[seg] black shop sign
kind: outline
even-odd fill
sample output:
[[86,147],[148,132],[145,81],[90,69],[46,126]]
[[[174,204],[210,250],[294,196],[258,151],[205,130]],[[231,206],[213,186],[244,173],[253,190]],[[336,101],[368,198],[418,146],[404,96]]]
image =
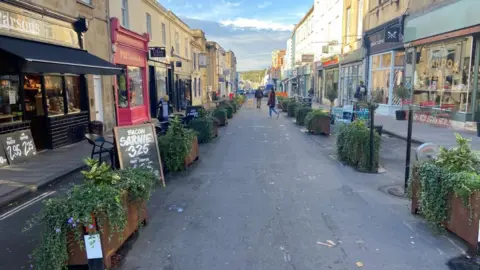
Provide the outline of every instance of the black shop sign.
[[150,47],[149,49],[150,53],[150,57],[158,58],[162,58],[166,57],[166,51],[165,47]]
[[23,130],[5,134],[0,137],[2,149],[3,151],[0,150],[0,166],[6,165],[5,157],[9,164],[16,164],[26,160],[31,157],[35,156],[37,153],[36,147],[30,130]]
[[165,185],[162,163],[158,146],[157,137],[154,126],[151,124],[143,124],[145,125],[140,125],[116,127],[114,129],[115,139],[119,162],[121,168],[145,168],[149,169],[161,180],[163,185]]
[[203,108],[202,106],[188,106],[186,110],[186,116],[189,117],[194,118],[198,118],[200,115],[200,111],[204,109]]

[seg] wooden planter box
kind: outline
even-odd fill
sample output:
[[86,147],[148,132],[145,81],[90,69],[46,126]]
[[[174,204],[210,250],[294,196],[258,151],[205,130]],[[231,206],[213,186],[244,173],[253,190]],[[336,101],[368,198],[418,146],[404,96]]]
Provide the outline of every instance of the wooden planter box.
[[185,159],[185,166],[186,168],[192,164],[197,160],[198,160],[199,155],[199,151],[198,138],[197,139],[196,135],[192,141],[191,151],[190,152]]
[[309,127],[309,131],[316,135],[325,135],[329,136],[330,134],[330,121],[329,117],[318,117],[314,119],[313,119]]
[[[123,196],[123,203],[127,211],[127,222],[123,232],[119,233],[118,232],[111,234],[111,229],[106,218],[98,217],[104,225],[101,229],[100,234],[104,263],[104,267],[109,270],[112,265],[112,257],[115,253],[129,238],[132,234],[138,230],[140,224],[146,222],[147,214],[146,202],[128,202],[128,196]],[[73,233],[69,233],[68,237],[71,243],[68,247],[68,252],[69,256],[68,263],[69,266],[75,266],[88,265],[88,261],[85,247],[76,242],[75,242]],[[79,226],[81,231],[82,226]]]
[[213,125],[213,130],[214,138],[217,138],[218,136],[218,125],[214,120]]
[[[471,209],[465,207],[461,199],[453,194],[448,195],[448,204],[450,207],[450,215],[449,220],[444,223],[445,228],[465,241],[471,254],[476,255],[480,252],[478,244],[480,209],[480,192],[474,192],[470,198]],[[412,187],[412,193],[411,212],[414,214],[421,212],[419,201],[421,189],[418,174],[415,169],[412,173],[413,178]]]

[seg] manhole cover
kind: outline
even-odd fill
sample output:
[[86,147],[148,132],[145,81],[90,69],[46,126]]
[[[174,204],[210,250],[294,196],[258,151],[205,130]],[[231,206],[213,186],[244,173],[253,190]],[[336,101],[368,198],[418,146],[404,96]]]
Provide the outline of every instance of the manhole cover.
[[466,256],[462,256],[451,259],[447,263],[447,264],[450,270],[476,270],[480,269],[480,262],[479,258],[473,258]]

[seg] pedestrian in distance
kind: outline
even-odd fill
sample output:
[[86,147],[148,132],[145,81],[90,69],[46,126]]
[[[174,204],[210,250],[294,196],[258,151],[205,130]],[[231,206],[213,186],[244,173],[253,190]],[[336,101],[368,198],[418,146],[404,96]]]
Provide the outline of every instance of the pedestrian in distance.
[[366,86],[365,86],[363,81],[360,81],[360,85],[358,86],[354,95],[354,99],[355,98],[360,101],[365,101],[367,93],[367,91]]
[[261,90],[259,89],[258,88],[255,92],[255,96],[256,100],[257,109],[261,109],[261,103],[263,96],[263,94]]
[[268,97],[268,101],[267,105],[269,106],[269,118],[273,117],[272,116],[272,112],[276,113],[277,115],[277,120],[279,117],[279,112],[276,111],[275,107],[276,101],[276,97],[275,90],[273,87],[270,92]]

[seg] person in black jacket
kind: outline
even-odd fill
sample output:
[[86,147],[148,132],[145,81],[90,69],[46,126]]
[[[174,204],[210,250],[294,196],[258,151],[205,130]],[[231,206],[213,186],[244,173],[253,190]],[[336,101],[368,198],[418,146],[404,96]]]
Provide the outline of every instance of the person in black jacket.
[[255,92],[256,103],[257,105],[257,109],[260,109],[261,107],[261,103],[263,96],[263,94],[261,90],[259,89],[258,88]]

